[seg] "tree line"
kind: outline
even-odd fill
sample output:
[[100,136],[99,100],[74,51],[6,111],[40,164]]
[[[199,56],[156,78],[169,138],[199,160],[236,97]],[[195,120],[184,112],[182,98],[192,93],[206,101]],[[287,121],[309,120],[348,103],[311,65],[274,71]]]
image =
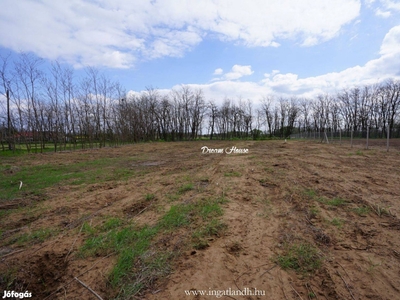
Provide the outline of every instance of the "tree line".
[[[72,68],[56,62],[51,63],[50,70],[43,70],[43,60],[27,53],[22,53],[13,62],[9,56],[0,58],[0,140],[3,149],[13,148],[18,144],[26,145],[28,152],[33,148],[43,150],[51,143],[56,151],[67,147],[82,148],[160,140],[169,141],[195,140],[199,138],[217,139],[250,138],[255,139],[279,137],[284,138],[298,131],[344,131],[373,129],[380,130],[383,136],[389,130],[395,137],[399,135],[400,119],[399,115],[400,97],[400,81],[390,80],[372,85],[359,86],[343,90],[334,95],[319,95],[313,99],[265,96],[256,104],[248,100],[227,98],[222,100],[206,99],[202,90],[183,85],[166,95],[151,87],[140,93],[130,93],[117,81],[112,80],[95,68],[87,67],[84,77],[76,78]],[[10,109],[6,106],[8,96]]]

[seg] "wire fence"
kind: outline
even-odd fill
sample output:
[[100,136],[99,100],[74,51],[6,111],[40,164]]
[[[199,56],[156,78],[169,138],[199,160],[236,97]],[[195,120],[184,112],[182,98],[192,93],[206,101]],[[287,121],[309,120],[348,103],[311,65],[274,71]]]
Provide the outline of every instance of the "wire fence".
[[290,136],[291,139],[308,140],[313,140],[317,142],[332,144],[337,144],[345,146],[348,146],[360,149],[379,149],[388,151],[393,150],[400,151],[400,130],[394,130],[389,134],[385,131],[375,129],[371,130],[367,129],[368,130],[346,131],[307,131],[294,134]]

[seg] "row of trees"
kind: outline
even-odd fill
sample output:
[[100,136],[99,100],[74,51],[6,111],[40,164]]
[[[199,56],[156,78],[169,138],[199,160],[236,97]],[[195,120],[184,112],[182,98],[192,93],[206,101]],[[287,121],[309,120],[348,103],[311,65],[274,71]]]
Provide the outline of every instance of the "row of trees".
[[[334,95],[322,95],[312,99],[263,97],[257,105],[250,101],[226,99],[218,102],[214,100],[206,99],[202,91],[183,86],[165,95],[150,87],[143,93],[127,93],[120,83],[112,80],[94,68],[86,68],[86,75],[81,78],[76,78],[72,69],[54,62],[49,70],[44,71],[42,60],[30,54],[21,54],[16,61],[11,61],[10,57],[2,57],[0,61],[0,139],[4,149],[6,144],[24,143],[29,151],[33,147],[43,150],[49,142],[53,143],[56,151],[70,145],[74,147],[87,147],[113,145],[123,143],[158,140],[172,141],[183,140],[193,140],[205,135],[211,139],[286,137],[295,131],[330,130],[353,130],[374,128],[386,131],[387,127],[391,130],[399,127],[400,82],[391,80],[379,84],[348,89]],[[10,119],[7,113],[7,90],[10,104]]]

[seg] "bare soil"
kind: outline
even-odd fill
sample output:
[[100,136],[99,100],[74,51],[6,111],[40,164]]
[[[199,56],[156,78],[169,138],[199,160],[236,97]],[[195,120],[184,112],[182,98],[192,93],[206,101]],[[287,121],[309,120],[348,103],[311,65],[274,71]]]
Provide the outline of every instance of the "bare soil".
[[[44,191],[44,200],[31,195],[10,203],[2,203],[3,208],[16,210],[1,219],[0,274],[3,274],[0,290],[30,291],[34,299],[98,299],[74,278],[77,277],[104,299],[113,299],[118,291],[111,290],[108,276],[116,261],[116,255],[83,258],[78,255],[78,249],[84,244],[83,221],[98,226],[110,215],[143,224],[154,225],[173,203],[186,203],[202,197],[225,197],[228,201],[222,205],[223,213],[221,220],[227,226],[223,234],[208,239],[208,247],[198,250],[182,242],[189,233],[182,229],[155,240],[155,246],[177,250],[169,275],[158,279],[132,299],[218,299],[214,296],[186,296],[185,291],[239,290],[250,289],[264,291],[266,295],[222,296],[221,299],[400,299],[400,151],[376,148],[369,150],[317,143],[297,141],[234,141],[219,142],[203,141],[175,143],[151,143],[73,152],[38,154],[6,161],[13,164],[12,172],[19,172],[19,168],[28,164],[50,164],[58,165],[103,158],[121,158],[121,164],[126,164],[127,159],[141,155],[144,159],[132,163],[130,167],[142,172],[125,180],[112,180],[75,186],[66,184],[58,184]],[[306,273],[282,268],[276,262],[276,257],[285,253],[285,246],[306,243],[316,248],[322,261],[321,267]],[[16,235],[30,232],[40,228],[52,228],[57,232],[43,242],[20,246],[9,241]],[[249,148],[249,154],[201,154],[201,146],[212,148]],[[195,188],[170,200],[184,182],[191,182]],[[154,195],[153,201],[144,201],[146,194]],[[18,203],[32,210],[15,209]],[[5,274],[10,274],[13,278],[6,283]],[[343,201],[334,204],[335,198]]]

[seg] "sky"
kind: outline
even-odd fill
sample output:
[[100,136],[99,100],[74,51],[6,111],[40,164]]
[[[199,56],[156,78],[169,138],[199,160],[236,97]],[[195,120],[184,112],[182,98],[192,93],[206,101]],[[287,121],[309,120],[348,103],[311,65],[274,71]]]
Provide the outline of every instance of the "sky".
[[352,87],[378,83],[389,78],[400,79],[400,1],[390,0],[241,0],[166,0],[162,1],[122,0],[71,0],[65,1],[43,0],[0,0],[0,55],[30,52],[44,59],[48,63],[56,60],[63,64],[72,66],[77,76],[81,75],[88,66],[95,67],[112,79],[118,81],[128,90],[139,92],[150,86],[164,92],[179,88],[183,84],[202,89],[207,100],[221,101],[225,98],[259,100],[263,97],[274,96],[311,98],[321,94],[333,94]]

